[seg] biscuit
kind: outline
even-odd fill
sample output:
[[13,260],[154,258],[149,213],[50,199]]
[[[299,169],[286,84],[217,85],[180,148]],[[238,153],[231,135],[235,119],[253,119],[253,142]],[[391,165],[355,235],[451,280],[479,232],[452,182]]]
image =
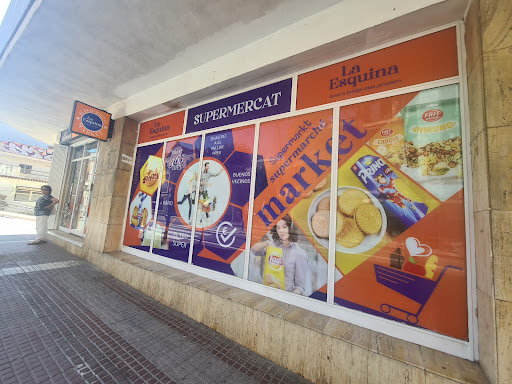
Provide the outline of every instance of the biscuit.
[[368,235],[375,234],[381,230],[382,226],[382,218],[380,210],[371,203],[363,203],[358,206],[355,211],[354,218],[356,222],[359,227],[364,233]]
[[327,177],[326,177],[322,180],[321,180],[319,184],[314,187],[314,191],[317,191],[323,189],[327,184]]
[[330,196],[326,197],[320,201],[317,207],[317,211],[323,210],[327,210],[327,212],[330,208]]
[[341,213],[337,212],[336,213],[336,236],[338,236],[341,232],[342,231],[345,219],[345,218]]
[[366,203],[370,203],[370,199],[363,191],[355,189],[349,189],[343,192],[341,196],[338,196],[338,207],[339,211],[347,216],[353,217],[356,209],[360,204]]
[[343,228],[341,232],[337,237],[337,243],[346,248],[353,248],[361,244],[365,237],[363,233],[359,228],[356,223],[354,219],[348,217],[344,219],[344,223]]
[[325,210],[320,210],[313,215],[311,219],[311,226],[314,232],[318,237],[323,238],[329,238],[329,211]]

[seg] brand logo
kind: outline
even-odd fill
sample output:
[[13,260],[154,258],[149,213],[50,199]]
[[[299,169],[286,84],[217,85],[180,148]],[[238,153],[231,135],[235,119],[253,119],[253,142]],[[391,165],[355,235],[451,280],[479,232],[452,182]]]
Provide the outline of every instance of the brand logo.
[[367,179],[372,176],[381,168],[386,165],[382,159],[378,158],[378,159],[371,163],[365,168],[361,169],[358,174],[358,176],[362,179],[365,184],[368,184]]
[[81,120],[82,124],[86,129],[91,131],[96,132],[102,129],[103,127],[103,123],[100,117],[97,115],[93,113],[87,113],[82,116]]
[[147,174],[143,179],[143,184],[145,184],[149,186],[153,185],[158,179],[159,178],[159,174],[158,171],[149,170],[148,169]]
[[236,238],[234,235],[237,230],[238,229],[229,222],[226,221],[221,223],[217,229],[216,234],[217,241],[220,246],[226,248],[232,246]]
[[440,110],[436,109],[431,109],[433,110],[429,110],[423,113],[422,118],[424,121],[429,122],[434,122],[439,120],[443,117],[444,113]]
[[384,128],[386,129],[382,129],[380,133],[382,137],[386,137],[390,136],[394,133],[393,129],[389,128]]
[[282,268],[283,264],[283,259],[281,255],[277,254],[270,254],[268,260],[268,264],[270,268],[274,270],[278,270]]

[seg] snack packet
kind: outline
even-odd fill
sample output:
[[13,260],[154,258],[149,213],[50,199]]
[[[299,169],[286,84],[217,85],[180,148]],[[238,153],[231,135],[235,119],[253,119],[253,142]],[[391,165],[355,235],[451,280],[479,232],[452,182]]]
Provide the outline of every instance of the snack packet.
[[370,147],[393,164],[398,168],[406,164],[404,129],[404,122],[402,116],[396,116],[375,134],[369,142]]
[[270,286],[284,290],[285,288],[284,266],[283,263],[283,252],[281,248],[275,247],[267,247],[266,253],[264,270],[263,279],[264,285]]
[[401,111],[404,121],[404,126],[406,146],[407,165],[411,168],[419,168],[421,176],[440,176],[462,178],[462,138],[458,89],[455,85],[422,91]]
[[382,205],[386,213],[387,219],[387,229],[390,236],[394,237],[400,234],[420,220],[428,213],[428,206],[419,199],[419,198],[387,164],[383,159],[377,156],[368,155],[360,158],[352,165],[351,169],[368,191],[377,198]]

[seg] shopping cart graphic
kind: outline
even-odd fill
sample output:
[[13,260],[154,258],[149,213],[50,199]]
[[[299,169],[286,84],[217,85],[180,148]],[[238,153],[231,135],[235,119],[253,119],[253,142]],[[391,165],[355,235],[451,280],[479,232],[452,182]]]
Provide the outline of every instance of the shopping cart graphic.
[[386,303],[380,305],[381,311],[388,314],[393,309],[397,310],[406,314],[406,321],[415,325],[418,321],[418,317],[435,289],[448,268],[462,270],[462,268],[451,266],[445,266],[437,280],[435,281],[411,274],[403,272],[394,268],[386,267],[374,264],[377,282],[422,305],[416,313],[412,313]]

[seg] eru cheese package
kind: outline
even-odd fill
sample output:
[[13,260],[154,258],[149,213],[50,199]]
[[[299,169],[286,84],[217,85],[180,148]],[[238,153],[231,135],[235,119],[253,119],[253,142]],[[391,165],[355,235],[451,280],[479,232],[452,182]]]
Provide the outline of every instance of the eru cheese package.
[[423,218],[428,213],[428,206],[424,203],[420,201],[420,199],[406,184],[386,163],[383,159],[377,156],[369,155],[360,158],[352,165],[351,169],[368,191],[377,198],[382,205],[386,213],[388,233],[393,237],[397,236]]
[[284,264],[283,261],[283,252],[281,248],[268,246],[266,252],[263,281],[265,285],[270,286],[284,290],[285,288]]

